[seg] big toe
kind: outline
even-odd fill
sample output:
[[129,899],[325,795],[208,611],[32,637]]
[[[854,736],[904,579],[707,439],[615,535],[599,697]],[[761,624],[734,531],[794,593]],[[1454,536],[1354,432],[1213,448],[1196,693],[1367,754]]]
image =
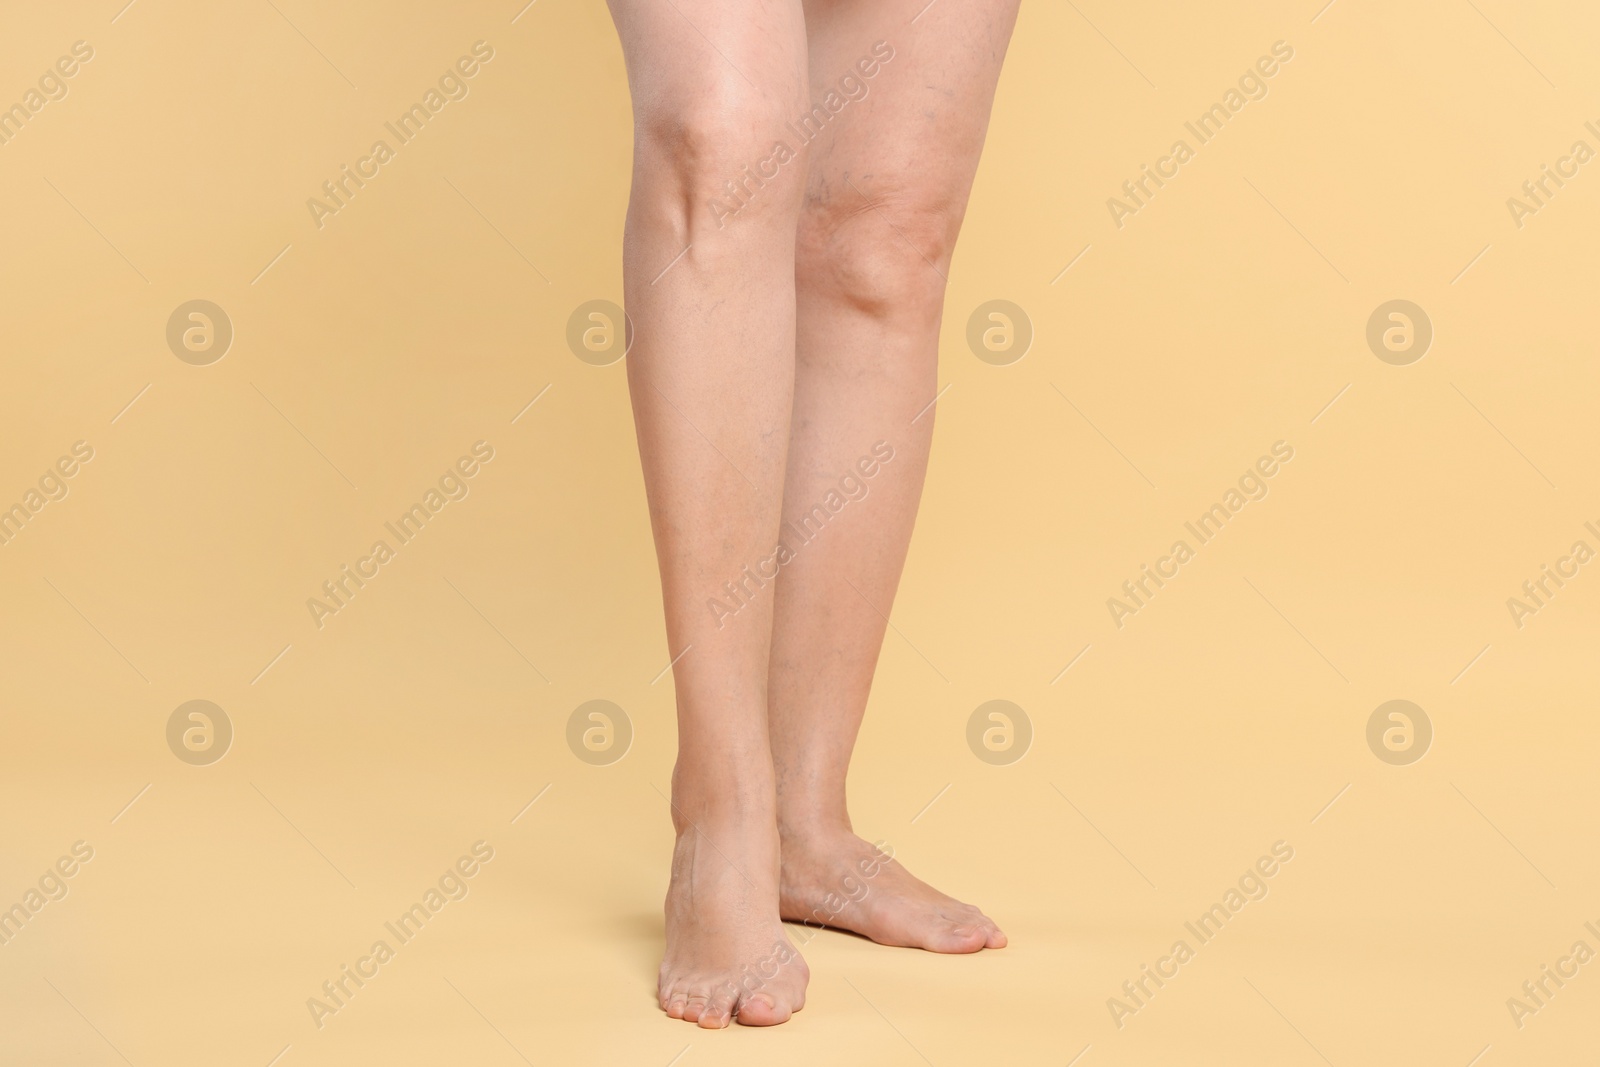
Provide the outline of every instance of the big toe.
[[953,953],[970,953],[979,951],[985,947],[987,940],[987,929],[982,926],[971,923],[950,923],[940,925],[930,933],[929,942],[926,947],[936,952]]
[[791,1018],[792,1010],[785,1004],[780,1004],[777,999],[768,993],[758,992],[744,999],[735,1017],[740,1024],[755,1026],[767,1026],[781,1024]]

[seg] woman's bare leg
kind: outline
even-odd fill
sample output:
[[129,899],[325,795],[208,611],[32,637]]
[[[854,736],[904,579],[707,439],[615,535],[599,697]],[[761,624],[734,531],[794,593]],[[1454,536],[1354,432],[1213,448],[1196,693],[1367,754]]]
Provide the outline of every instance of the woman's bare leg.
[[[635,159],[624,247],[624,297],[636,331],[626,365],[660,570],[677,702],[679,753],[672,781],[672,812],[677,835],[666,907],[666,952],[658,982],[662,1010],[705,1027],[780,1023],[803,1004],[807,972],[778,918],[779,855],[766,703],[772,598],[731,599],[723,586],[772,553],[777,537],[793,385],[795,232],[805,157],[778,164],[772,150],[806,96],[804,24],[798,0],[610,0],[628,68],[635,118]],[[776,176],[758,185],[747,177],[764,163]]]
[[[808,185],[797,245],[797,373],[784,502],[785,529],[821,530],[795,550],[777,585],[768,699],[782,838],[782,910],[786,918],[849,928],[883,943],[958,953],[1005,945],[1005,936],[982,912],[930,888],[895,863],[883,864],[851,828],[845,797],[846,773],[907,551],[924,478],[934,419],[930,404],[937,391],[937,346],[947,272],[985,135],[995,87],[1019,0],[951,0],[928,7],[927,0],[806,0],[812,97],[823,101],[830,88],[847,101],[809,145]],[[824,521],[830,489],[848,501]]]

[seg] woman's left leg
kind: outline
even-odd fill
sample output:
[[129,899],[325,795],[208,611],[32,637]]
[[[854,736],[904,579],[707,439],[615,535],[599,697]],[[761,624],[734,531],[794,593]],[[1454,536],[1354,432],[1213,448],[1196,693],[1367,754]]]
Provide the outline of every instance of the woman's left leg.
[[988,917],[919,881],[851,832],[844,782],[917,511],[931,441],[940,322],[949,263],[984,140],[995,86],[1017,11],[1015,0],[805,0],[812,98],[822,105],[799,127],[810,139],[806,197],[798,229],[796,378],[783,505],[785,540],[792,552],[776,582],[768,696],[769,730],[777,777],[782,916],[851,929],[882,943],[958,953],[1005,945],[1005,937]]

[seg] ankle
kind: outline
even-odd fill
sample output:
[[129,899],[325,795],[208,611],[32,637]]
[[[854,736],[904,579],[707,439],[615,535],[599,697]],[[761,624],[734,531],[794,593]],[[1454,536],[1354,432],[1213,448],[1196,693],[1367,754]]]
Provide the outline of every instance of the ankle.
[[775,829],[777,824],[776,800],[770,777],[758,774],[711,775],[689,772],[680,764],[673,774],[671,803],[673,823],[680,838],[692,827],[734,829],[759,826]]
[[780,803],[777,822],[780,842],[786,849],[799,850],[821,843],[827,843],[854,836],[849,816],[843,809],[812,806],[800,808]]

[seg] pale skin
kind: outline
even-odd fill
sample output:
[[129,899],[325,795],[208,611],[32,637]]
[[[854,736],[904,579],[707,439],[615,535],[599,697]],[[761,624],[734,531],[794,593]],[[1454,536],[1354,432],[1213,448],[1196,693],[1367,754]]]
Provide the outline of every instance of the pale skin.
[[[931,443],[943,292],[1019,0],[733,0],[609,0],[627,65],[635,116],[635,164],[624,246],[625,303],[636,328],[627,371],[661,576],[680,732],[671,806],[677,836],[666,903],[666,949],[657,989],[665,1013],[708,1028],[782,1023],[803,1006],[809,972],[782,920],[845,928],[883,944],[957,953],[1005,946],[1005,934],[982,912],[926,885],[853,832],[846,806],[846,774],[910,541]],[[773,558],[785,520],[798,524],[849,473],[866,489],[765,578],[731,598],[724,585]],[[833,91],[848,102],[802,131],[798,122]]]

